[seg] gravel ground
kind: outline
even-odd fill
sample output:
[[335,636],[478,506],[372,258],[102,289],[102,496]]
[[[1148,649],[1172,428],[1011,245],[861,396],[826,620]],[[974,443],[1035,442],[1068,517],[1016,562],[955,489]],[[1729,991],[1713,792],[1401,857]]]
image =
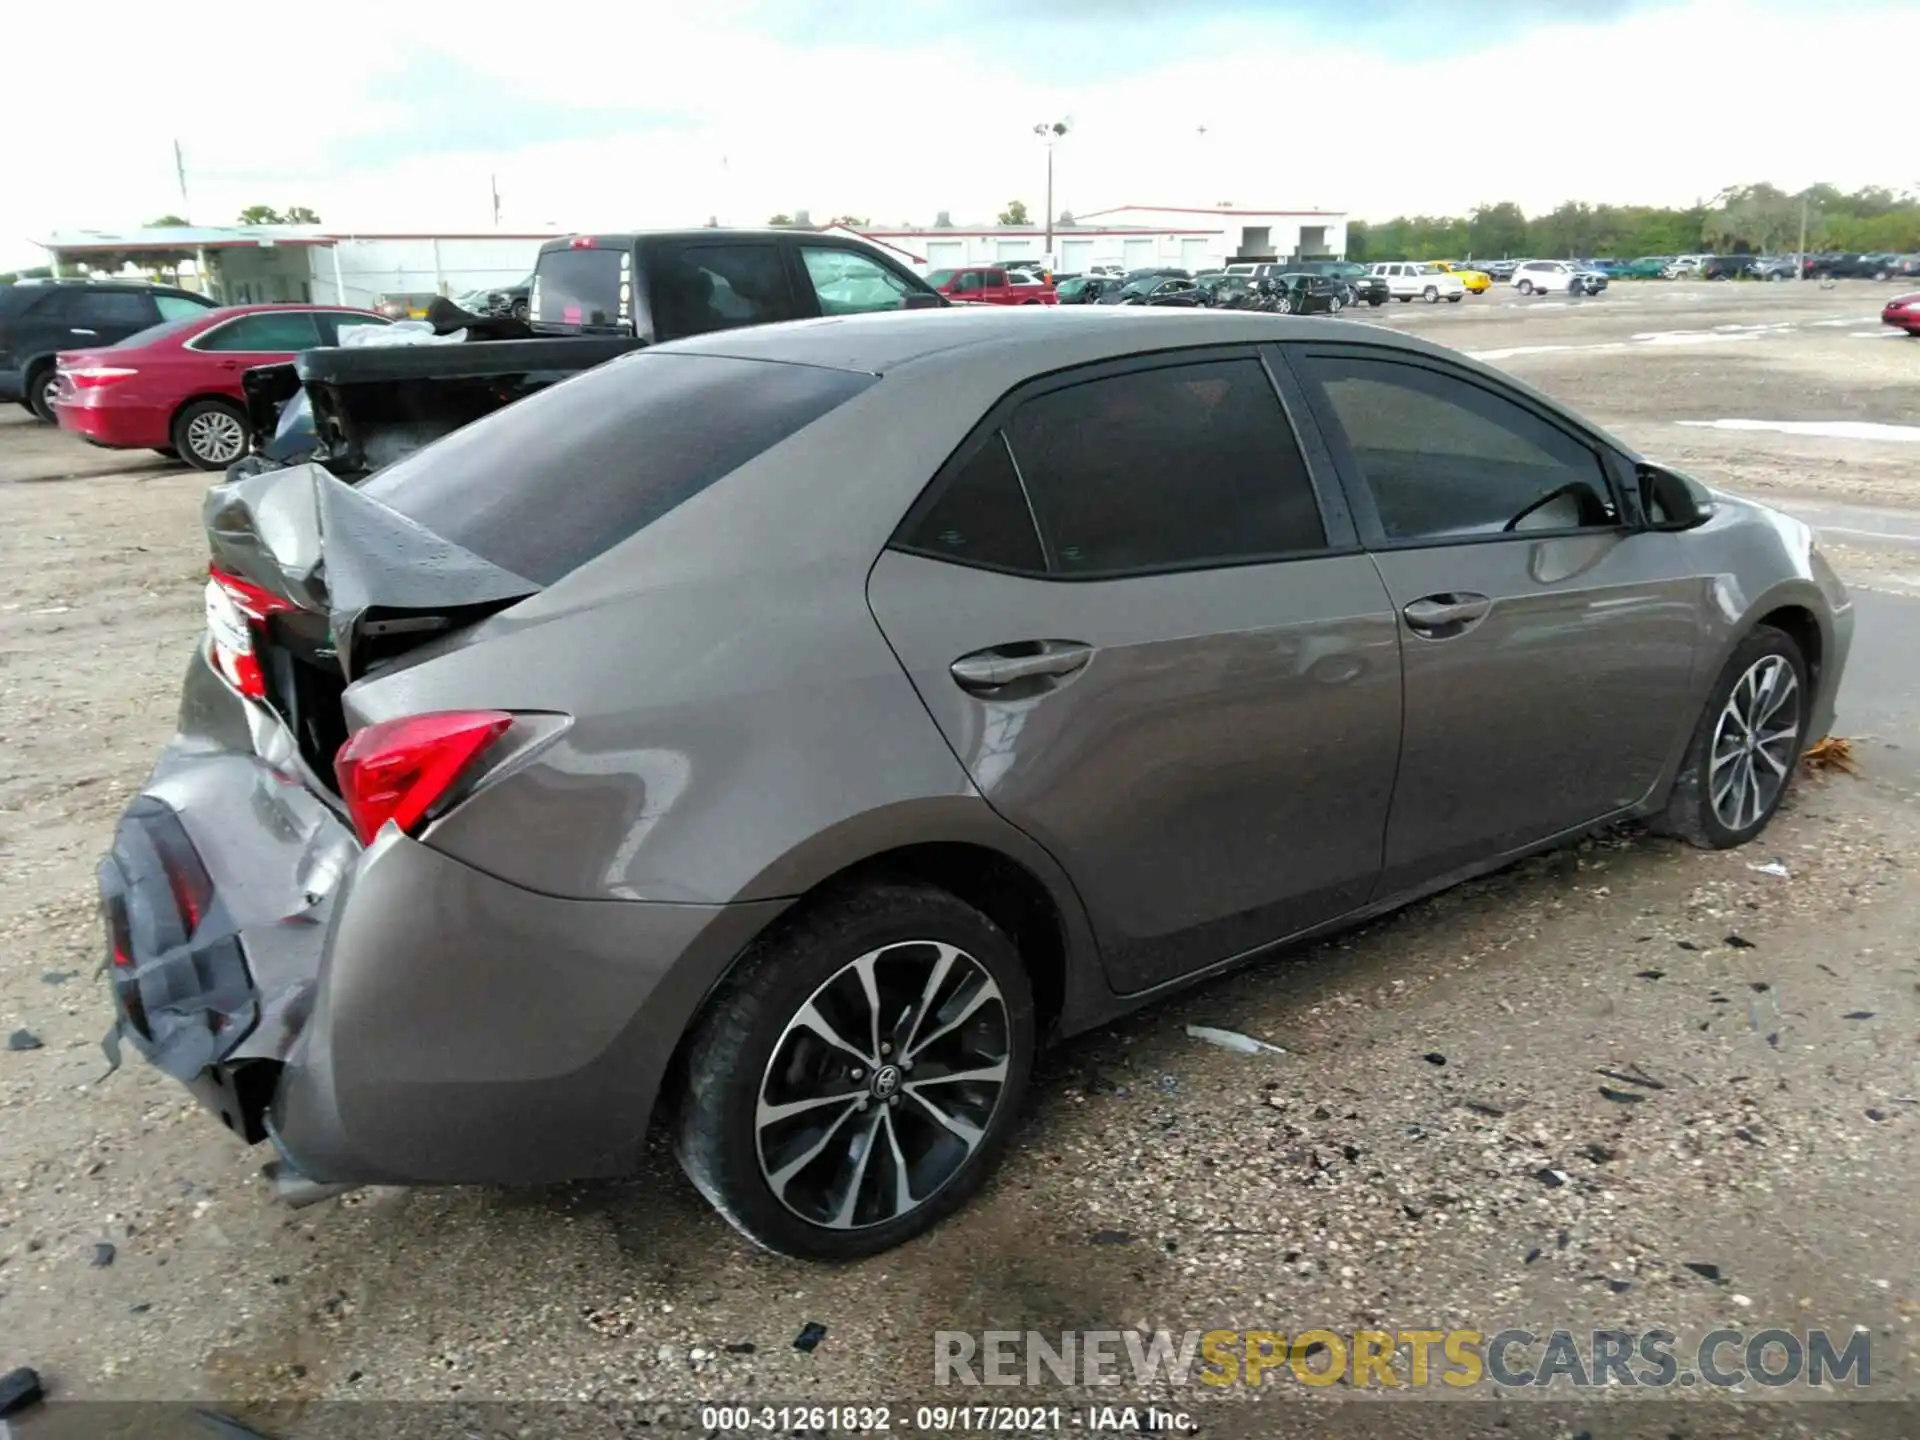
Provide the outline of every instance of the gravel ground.
[[[812,1268],[760,1254],[711,1213],[660,1154],[630,1183],[536,1190],[370,1191],[295,1214],[269,1206],[250,1153],[138,1061],[105,1079],[92,865],[167,732],[188,645],[199,626],[201,476],[90,450],[10,416],[0,420],[0,1033],[30,1032],[41,1048],[0,1051],[0,1368],[31,1363],[68,1400],[219,1402],[273,1434],[373,1433],[366,1409],[297,1408],[331,1400],[620,1402],[661,1431],[698,1423],[694,1402],[1087,1401],[1087,1393],[933,1391],[934,1330],[1556,1328],[1867,1327],[1880,1393],[1916,1399],[1914,1320],[1920,1305],[1920,1071],[1920,810],[1876,775],[1812,777],[1760,845],[1714,856],[1629,834],[1604,836],[1451,893],[1359,932],[1215,982],[1045,1057],[1024,1131],[1003,1173],[968,1211],[925,1239],[857,1267]],[[1587,305],[1527,305],[1498,295],[1457,307],[1393,307],[1368,317],[1488,354],[1606,425],[1716,482],[1763,496],[1920,509],[1920,451],[1909,445],[1680,428],[1675,421],[1728,418],[1911,421],[1920,392],[1920,344],[1868,338],[1882,291],[1867,286],[1624,286]],[[1836,1414],[1807,1403],[1756,1416],[1694,1398],[1607,1416],[1604,1434],[1916,1434],[1914,1411],[1892,1404]],[[1194,1411],[1209,1433],[1335,1433],[1362,1409],[1372,1432],[1437,1433],[1432,1406],[1248,1406],[1306,1392],[1294,1386],[1128,1395]],[[600,1434],[612,1412],[479,1409],[454,1434]],[[1450,1406],[1448,1433],[1576,1433],[1575,1412],[1511,1405]],[[178,1417],[53,1405],[25,1434],[161,1433]],[[1920,549],[1869,545],[1836,552],[1855,583],[1910,582]],[[1248,1057],[1188,1038],[1187,1024],[1225,1026],[1286,1049]],[[372,1429],[397,1435],[449,1411],[387,1411]],[[793,1344],[810,1321],[826,1331],[810,1352]]]

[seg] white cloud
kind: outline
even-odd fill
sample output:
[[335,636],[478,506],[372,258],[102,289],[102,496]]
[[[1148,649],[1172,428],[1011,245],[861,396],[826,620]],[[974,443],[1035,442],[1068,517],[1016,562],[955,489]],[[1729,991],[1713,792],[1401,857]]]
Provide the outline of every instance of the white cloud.
[[[954,47],[937,27],[917,46],[789,48],[746,28],[738,10],[580,7],[554,26],[484,19],[469,8],[399,1],[249,11],[244,25],[150,26],[151,12],[99,2],[83,41],[47,11],[10,21],[8,51],[21,56],[83,44],[85,87],[68,65],[10,66],[12,111],[46,117],[35,144],[13,150],[0,200],[0,267],[39,260],[28,240],[55,229],[126,227],[179,207],[171,140],[186,146],[193,218],[224,222],[246,203],[308,203],[341,228],[481,228],[490,222],[489,176],[498,174],[506,225],[525,228],[761,221],[774,210],[859,213],[886,225],[949,210],[957,221],[985,220],[1016,194],[1039,214],[1045,174],[1032,123],[1072,114],[1077,129],[1057,151],[1056,207],[1083,211],[1128,202],[1346,209],[1360,216],[1454,212],[1501,198],[1541,211],[1564,199],[1685,204],[1734,182],[1920,184],[1907,96],[1872,77],[1873,58],[1920,49],[1920,7],[1833,9],[1815,18],[1716,0],[1585,26],[1501,28],[1489,17],[1364,28],[1333,49],[1265,27],[1217,51],[1102,83],[1051,86],[1008,69],[992,51]],[[456,61],[485,99],[530,106],[621,105],[683,116],[684,126],[359,164],[355,152],[392,154],[405,108],[373,97],[428,53]],[[1419,24],[1487,24],[1483,47],[1448,59],[1421,58]]]

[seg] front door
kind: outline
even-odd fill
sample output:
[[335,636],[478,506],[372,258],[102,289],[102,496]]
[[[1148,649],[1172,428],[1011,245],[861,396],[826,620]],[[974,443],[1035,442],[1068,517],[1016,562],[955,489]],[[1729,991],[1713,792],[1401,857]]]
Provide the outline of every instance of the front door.
[[1688,724],[1698,616],[1709,579],[1688,569],[1684,537],[1639,531],[1626,522],[1606,449],[1563,418],[1492,379],[1422,355],[1342,344],[1290,350],[1325,428],[1365,543],[1372,549],[1400,623],[1406,708],[1401,761],[1387,840],[1382,895],[1409,890],[1487,858],[1593,822],[1646,798]]
[[1290,424],[1259,353],[1242,347],[1063,373],[1003,401],[937,478],[871,574],[869,595],[876,617],[974,785],[1001,815],[1047,847],[1069,873],[1088,909],[1114,988],[1133,993],[1258,947],[1359,906],[1375,887],[1399,738],[1400,686],[1395,619],[1373,562],[1355,548],[1343,508],[1324,518]]

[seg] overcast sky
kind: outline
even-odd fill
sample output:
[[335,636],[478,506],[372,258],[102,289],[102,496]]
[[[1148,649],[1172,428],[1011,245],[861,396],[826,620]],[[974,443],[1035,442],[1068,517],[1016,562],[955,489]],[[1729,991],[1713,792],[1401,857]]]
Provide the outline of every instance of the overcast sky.
[[45,5],[23,7],[3,25],[10,114],[36,117],[30,144],[10,146],[0,190],[0,269],[44,260],[31,241],[55,230],[124,228],[181,209],[171,142],[186,154],[190,219],[229,224],[244,204],[308,204],[336,228],[472,230],[491,225],[489,175],[498,175],[503,226],[530,230],[763,221],[776,210],[869,215],[876,224],[986,221],[1015,196],[1041,212],[1045,159],[1032,125],[1071,116],[1074,131],[1058,148],[1055,207],[1084,212],[1125,203],[1345,210],[1362,217],[1451,212],[1506,198],[1538,211],[1565,199],[1682,204],[1742,181],[1920,187],[1920,127],[1906,75],[1920,62],[1920,5],[1913,1],[1509,0],[1495,6],[1420,0],[704,0],[700,4],[592,1],[486,9],[418,0],[177,10],[93,0],[81,30]]

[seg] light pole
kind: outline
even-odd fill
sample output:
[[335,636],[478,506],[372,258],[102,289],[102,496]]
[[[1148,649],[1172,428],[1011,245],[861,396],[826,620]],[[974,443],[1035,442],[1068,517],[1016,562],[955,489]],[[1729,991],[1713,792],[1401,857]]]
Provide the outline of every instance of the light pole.
[[1056,141],[1069,133],[1072,121],[1068,118],[1049,123],[1045,122],[1035,124],[1031,131],[1046,142],[1047,168],[1045,210],[1045,251],[1049,270],[1053,264],[1053,152]]

